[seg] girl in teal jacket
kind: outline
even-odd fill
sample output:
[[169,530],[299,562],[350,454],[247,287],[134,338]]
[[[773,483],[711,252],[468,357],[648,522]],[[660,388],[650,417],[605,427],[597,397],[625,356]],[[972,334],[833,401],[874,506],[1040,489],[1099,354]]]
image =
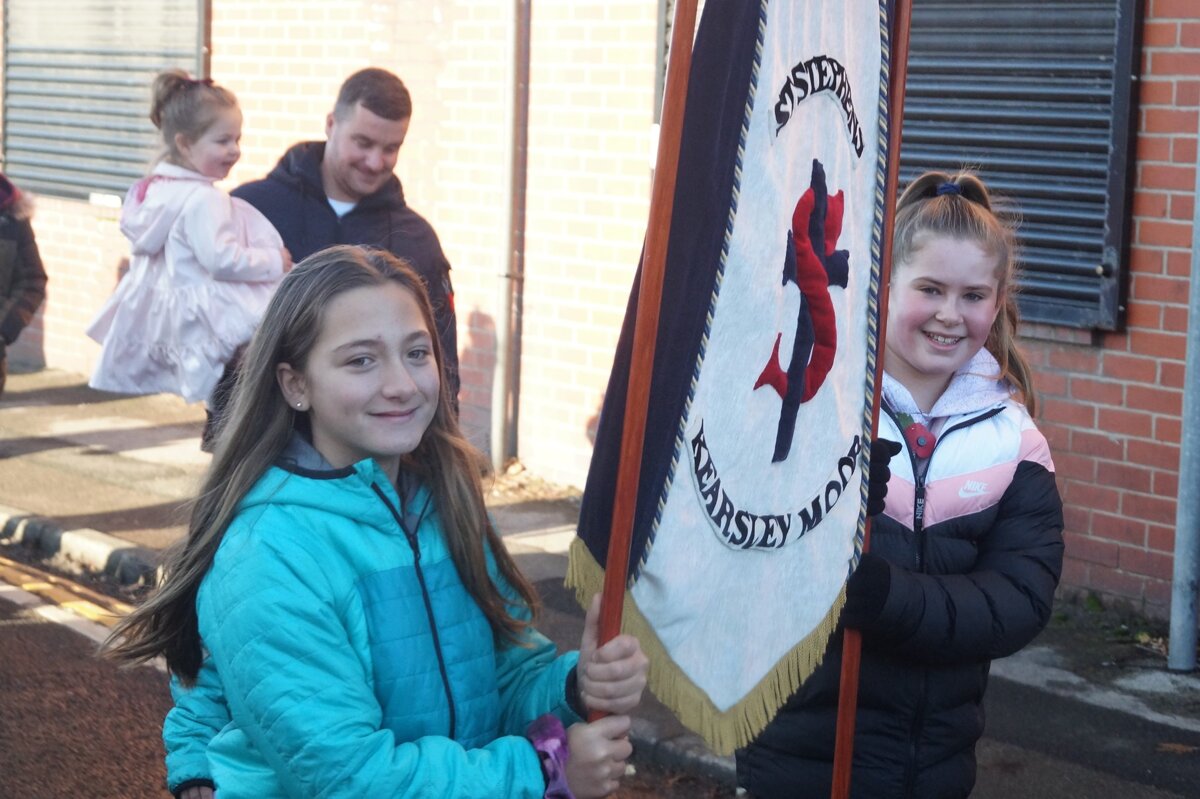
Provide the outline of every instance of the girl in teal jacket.
[[[383,251],[338,246],[306,258],[283,281],[250,348],[208,476],[194,508],[187,540],[173,556],[160,592],[123,621],[106,646],[111,656],[132,662],[165,656],[178,702],[165,727],[176,795],[210,795],[214,782],[221,799],[287,797],[600,797],[614,791],[630,752],[628,716],[645,686],[646,658],[629,635],[595,647],[595,606],[589,614],[581,652],[562,655],[530,625],[536,598],[487,520],[475,454],[459,433],[439,367],[442,360],[423,283],[403,262]],[[590,724],[579,718],[591,709],[612,714]]]

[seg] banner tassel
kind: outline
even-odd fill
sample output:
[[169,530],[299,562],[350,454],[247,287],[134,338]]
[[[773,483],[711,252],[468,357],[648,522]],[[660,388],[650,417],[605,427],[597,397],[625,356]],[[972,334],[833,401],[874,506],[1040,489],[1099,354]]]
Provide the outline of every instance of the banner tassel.
[[[729,755],[753,741],[766,727],[777,711],[821,663],[845,601],[844,588],[823,621],[783,656],[775,668],[736,704],[722,712],[675,664],[651,626],[641,614],[632,596],[626,591],[620,630],[637,638],[651,663],[648,679],[650,690],[673,713],[683,725],[701,737],[716,755]],[[574,589],[577,601],[586,609],[592,596],[602,590],[605,572],[579,537],[571,542],[566,585]]]

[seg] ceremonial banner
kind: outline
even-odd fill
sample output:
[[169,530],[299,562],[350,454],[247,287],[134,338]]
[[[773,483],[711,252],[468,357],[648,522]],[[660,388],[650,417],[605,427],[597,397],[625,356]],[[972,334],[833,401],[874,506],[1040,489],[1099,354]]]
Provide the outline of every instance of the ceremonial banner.
[[[689,82],[643,449],[622,628],[638,636],[651,660],[652,691],[719,754],[750,742],[820,661],[844,600],[845,581],[862,548],[865,440],[870,431],[887,123],[887,0],[707,0],[697,36]],[[568,581],[584,601],[602,588],[611,522],[638,295],[635,283],[604,404],[581,510],[579,536],[572,544]]]

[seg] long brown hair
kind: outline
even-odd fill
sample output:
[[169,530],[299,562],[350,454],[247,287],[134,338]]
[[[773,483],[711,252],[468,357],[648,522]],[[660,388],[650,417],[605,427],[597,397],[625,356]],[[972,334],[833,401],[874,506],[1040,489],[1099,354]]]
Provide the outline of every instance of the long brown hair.
[[[197,591],[242,500],[283,451],[299,418],[284,399],[275,377],[277,364],[289,363],[302,371],[322,327],[323,311],[334,297],[351,289],[397,283],[415,297],[429,331],[435,331],[433,312],[423,283],[411,267],[388,252],[353,246],[336,246],[303,259],[281,282],[247,351],[224,424],[218,434],[213,459],[192,509],[186,538],[169,553],[160,590],[116,626],[101,651],[115,660],[134,664],[162,655],[170,669],[186,684],[193,682],[203,660],[195,604]],[[420,444],[400,462],[431,489],[452,558],[464,585],[488,619],[495,635],[516,642],[528,625],[512,613],[521,605],[505,598],[487,573],[485,541],[502,575],[531,613],[537,610],[536,593],[518,569],[488,519],[480,477],[478,454],[461,433],[452,406],[447,382],[443,378],[435,414]],[[436,363],[444,364],[437,335],[431,336]]]
[[974,241],[997,259],[996,274],[1001,305],[984,346],[998,361],[1001,375],[1016,388],[1031,415],[1036,414],[1036,401],[1029,364],[1017,346],[1016,340],[1019,312],[1016,296],[1016,242],[1013,228],[994,211],[992,197],[983,181],[971,171],[961,171],[952,175],[935,171],[922,174],[910,183],[897,202],[892,254],[893,270],[910,260],[931,235]]

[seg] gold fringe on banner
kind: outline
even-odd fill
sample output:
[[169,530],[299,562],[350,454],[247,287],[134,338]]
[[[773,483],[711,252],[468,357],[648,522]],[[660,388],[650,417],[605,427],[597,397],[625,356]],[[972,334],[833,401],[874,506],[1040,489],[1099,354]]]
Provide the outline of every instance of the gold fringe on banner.
[[[708,697],[672,660],[654,630],[641,613],[627,589],[623,604],[622,631],[637,638],[650,661],[649,686],[656,697],[675,714],[681,723],[701,737],[716,755],[729,755],[748,744],[760,734],[780,708],[820,664],[845,600],[844,587],[823,622],[787,652],[763,679],[741,700],[725,711],[719,710]],[[586,609],[593,595],[602,591],[604,572],[582,539],[577,537],[571,542],[566,584],[575,590],[577,601]]]

